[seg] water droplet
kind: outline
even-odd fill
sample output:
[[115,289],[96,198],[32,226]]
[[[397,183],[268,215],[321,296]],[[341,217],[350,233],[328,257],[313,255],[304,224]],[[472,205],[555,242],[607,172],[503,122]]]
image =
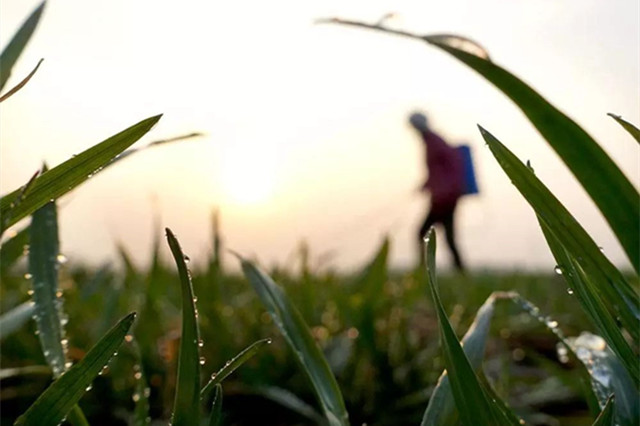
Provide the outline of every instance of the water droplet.
[[132,399],[134,402],[138,402],[140,399],[140,394],[138,393],[134,393],[132,397]]
[[139,372],[134,373],[134,377],[136,380],[140,380],[142,377],[142,373],[138,371]]
[[128,343],[131,343],[133,340],[133,335],[129,334],[128,333],[125,337],[125,341]]
[[548,320],[546,323],[549,328],[557,328],[558,326],[558,322],[554,320]]
[[87,392],[91,390],[92,388],[92,384],[90,384],[85,388],[85,392],[86,390]]
[[203,340],[199,340],[198,343],[198,347],[202,348],[204,345],[204,344]]
[[184,255],[184,260],[186,264],[190,263],[191,258],[190,260],[189,256],[185,255]]
[[198,297],[196,296],[193,297],[193,302],[196,303],[197,303],[198,299]]
[[600,252],[604,253],[604,248],[600,246],[598,246],[598,248]]
[[57,262],[60,264],[65,264],[67,261],[68,260],[66,256],[62,254],[58,254],[56,258]]
[[200,365],[204,365],[206,361],[205,357],[200,357],[199,361]]
[[561,266],[557,265],[556,267],[555,265],[554,271],[557,275],[561,275],[563,274],[563,270]]
[[65,364],[65,369],[68,369],[72,367],[73,365],[73,364],[71,361],[67,361]]
[[69,342],[68,339],[64,338],[61,340],[61,344],[64,346],[68,345]]
[[266,343],[268,344],[272,344],[272,339],[270,338],[268,338]]
[[59,290],[56,293],[56,297],[59,298],[61,298],[63,296],[63,292]]
[[143,392],[143,394],[145,398],[149,398],[151,391],[149,387],[146,387]]
[[569,295],[573,295],[574,294],[574,290],[573,289],[569,287],[568,289],[567,287],[567,292]]
[[32,277],[33,277],[31,273],[25,273],[24,278],[28,280],[32,279]]
[[34,290],[30,289],[27,291],[27,295],[32,296],[34,294]]

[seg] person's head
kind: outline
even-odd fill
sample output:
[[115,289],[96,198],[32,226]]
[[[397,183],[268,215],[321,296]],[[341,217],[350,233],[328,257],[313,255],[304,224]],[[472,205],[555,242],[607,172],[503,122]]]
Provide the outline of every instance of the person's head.
[[411,114],[409,118],[410,124],[417,130],[425,133],[428,129],[428,121],[426,116],[422,113],[416,111]]

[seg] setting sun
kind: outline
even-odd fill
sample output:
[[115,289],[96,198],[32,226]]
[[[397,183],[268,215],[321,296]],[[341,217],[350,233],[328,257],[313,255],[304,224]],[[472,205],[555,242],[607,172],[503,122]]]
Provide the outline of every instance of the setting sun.
[[227,149],[223,154],[222,177],[223,190],[232,201],[241,204],[256,204],[266,202],[273,194],[275,189],[276,157],[273,149],[266,145],[255,146],[250,143],[238,143]]

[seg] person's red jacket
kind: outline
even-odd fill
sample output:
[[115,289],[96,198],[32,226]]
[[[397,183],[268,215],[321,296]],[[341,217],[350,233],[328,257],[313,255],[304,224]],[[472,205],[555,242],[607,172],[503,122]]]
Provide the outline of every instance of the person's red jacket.
[[427,148],[426,157],[426,161],[429,173],[428,179],[422,189],[431,192],[431,200],[432,206],[442,206],[455,204],[458,198],[463,194],[464,188],[464,171],[463,160],[459,151],[455,148],[448,145],[440,136],[435,133],[430,131],[422,132],[422,136]]

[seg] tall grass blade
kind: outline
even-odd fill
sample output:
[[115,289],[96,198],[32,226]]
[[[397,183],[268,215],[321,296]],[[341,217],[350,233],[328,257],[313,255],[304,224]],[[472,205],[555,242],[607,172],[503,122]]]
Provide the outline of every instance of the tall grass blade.
[[598,406],[598,411],[604,408],[610,395],[615,393],[617,401],[615,408],[617,422],[623,425],[640,423],[640,396],[637,386],[628,371],[610,349],[602,338],[587,332],[583,332],[577,337],[566,337],[558,326],[558,322],[549,317],[542,314],[539,308],[516,294],[511,300],[535,319],[540,322],[559,338],[567,352],[572,354],[585,367],[590,384],[590,390],[586,396],[588,400],[595,399]]
[[571,290],[575,293],[583,308],[593,323],[620,359],[637,383],[640,378],[640,366],[636,355],[622,334],[617,322],[600,295],[598,289],[576,260],[564,247],[544,222],[540,220],[541,228],[556,261],[564,269],[563,276]]
[[221,424],[222,414],[222,407],[223,395],[222,386],[218,383],[214,388],[214,395],[213,399],[211,412],[209,420],[209,426],[218,426]]
[[200,419],[200,365],[199,344],[200,338],[197,320],[197,312],[191,279],[187,264],[186,258],[177,239],[170,229],[166,227],[166,234],[169,246],[177,266],[181,286],[182,308],[182,329],[178,361],[178,371],[172,424],[176,426],[198,426]]
[[210,381],[204,386],[200,393],[203,398],[210,389],[214,387],[220,383],[234,371],[251,358],[265,345],[271,343],[271,339],[264,339],[253,343],[253,344],[243,350],[239,354],[229,361],[216,373],[212,374]]
[[622,324],[638,343],[640,334],[638,323],[640,316],[640,301],[637,293],[624,277],[604,255],[588,234],[559,201],[535,176],[533,172],[518,160],[508,149],[486,130],[480,127],[481,133],[499,164],[519,191],[535,211],[540,220],[547,225],[549,229],[577,262],[594,284],[604,300],[613,309],[612,314],[619,316]]
[[455,334],[442,305],[437,288],[435,269],[435,259],[436,241],[434,229],[430,228],[425,239],[426,247],[425,251],[428,283],[434,303],[438,319],[441,345],[443,350],[446,369],[458,413],[461,421],[465,425],[490,426],[520,424],[512,422],[510,417],[501,411],[500,407],[490,399],[479,381],[469,360],[466,356]]
[[46,360],[53,372],[54,378],[58,378],[65,371],[66,355],[66,339],[63,325],[66,321],[62,305],[62,293],[58,288],[58,272],[60,251],[58,237],[57,210],[54,202],[49,202],[39,209],[33,214],[30,228],[29,270],[32,282],[32,295],[35,306],[34,318],[36,322],[40,344]]
[[325,415],[330,425],[349,425],[348,414],[345,407],[341,392],[325,358],[315,342],[306,323],[283,289],[276,284],[271,278],[251,263],[240,257],[241,262],[244,273],[288,343],[295,354],[298,361],[308,376]]
[[[461,342],[465,354],[470,364],[474,371],[479,372],[481,367],[494,310],[496,300],[506,297],[511,297],[511,293],[496,293],[491,295],[479,309],[476,314],[474,321],[467,331]],[[456,411],[448,375],[445,370],[440,377],[438,383],[431,396],[426,410],[421,423],[422,426],[436,426],[455,425],[458,421],[458,415]]]
[[26,249],[28,249],[29,237],[29,231],[28,227],[25,227],[3,242],[0,248],[0,272],[4,275],[6,271],[20,259],[24,254]]
[[412,33],[354,21],[333,18],[317,21],[323,23],[331,23],[371,29],[424,41],[447,52],[477,72],[497,87],[516,104],[561,158],[580,182],[604,216],[622,246],[636,271],[640,273],[640,223],[637,219],[640,215],[639,194],[632,184],[595,140],[570,118],[553,106],[532,88],[511,73],[492,62],[479,46],[467,47],[478,44],[461,37],[448,35],[428,35],[424,36]]
[[570,118],[557,109],[530,87],[514,75],[487,59],[461,50],[426,35],[425,41],[447,52],[476,71],[492,83],[513,101],[522,111],[569,168],[596,204],[620,242],[636,271],[640,272],[640,205],[638,192],[613,161],[588,133]]
[[0,341],[4,340],[8,336],[19,329],[25,324],[26,324],[35,311],[35,304],[31,301],[22,304],[7,312],[0,317]]
[[112,357],[124,339],[135,318],[135,313],[131,313],[125,317],[108,332],[81,360],[58,379],[51,384],[16,422],[15,425],[54,426],[60,424],[72,408],[82,397],[93,380]]
[[31,37],[40,19],[45,6],[46,2],[42,2],[30,15],[13,37],[0,56],[0,62],[2,65],[0,68],[0,91],[3,89],[11,74],[12,69]]
[[625,120],[620,116],[610,113],[607,114],[611,117],[623,127],[639,144],[640,142],[640,130],[635,126],[629,122]]
[[132,398],[134,402],[133,425],[136,426],[145,426],[149,424],[150,418],[150,409],[149,402],[150,390],[146,376],[142,367],[142,356],[140,348],[137,342],[130,333],[124,339],[130,342],[133,355],[135,359],[134,370],[134,374],[135,384],[134,393]]
[[316,424],[321,425],[325,423],[325,419],[312,406],[308,404],[293,393],[285,389],[274,386],[266,386],[254,388],[250,392],[262,396],[306,418]]
[[7,92],[4,95],[0,96],[0,103],[6,100],[25,86],[29,81],[35,74],[39,68],[44,59],[40,59],[32,71],[19,83]]
[[37,177],[29,191],[19,203],[18,200],[22,190],[18,189],[0,198],[0,210],[1,226],[0,231],[3,231],[23,218],[29,215],[52,199],[56,199],[82,183],[99,171],[106,164],[148,132],[160,119],[162,115],[157,115],[140,122],[109,138]]
[[612,426],[616,424],[614,420],[615,418],[614,414],[615,410],[614,411],[615,402],[614,395],[611,395],[608,400],[603,410],[597,418],[593,424],[593,426]]

